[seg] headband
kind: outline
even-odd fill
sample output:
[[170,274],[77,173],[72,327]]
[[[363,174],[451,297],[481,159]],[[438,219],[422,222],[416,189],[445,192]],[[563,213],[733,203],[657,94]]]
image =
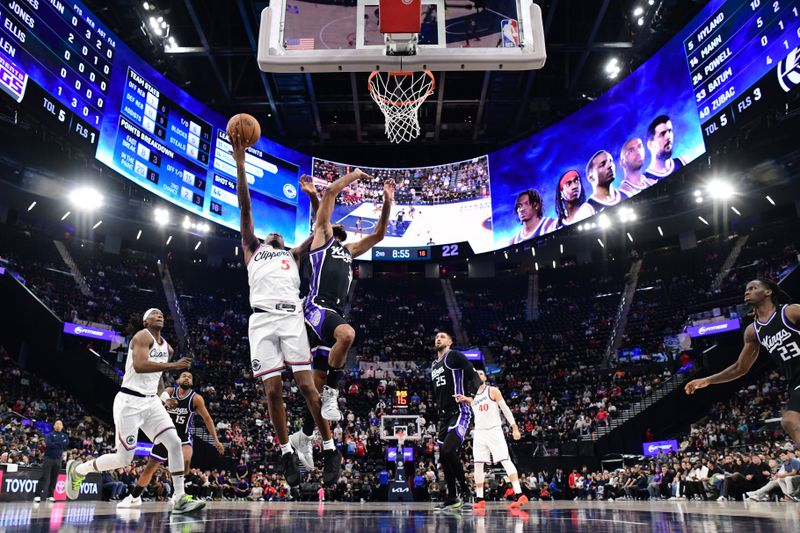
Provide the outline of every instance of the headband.
[[142,321],[145,322],[149,315],[150,314],[155,311],[157,311],[160,309],[156,308],[150,308],[145,312],[143,316]]

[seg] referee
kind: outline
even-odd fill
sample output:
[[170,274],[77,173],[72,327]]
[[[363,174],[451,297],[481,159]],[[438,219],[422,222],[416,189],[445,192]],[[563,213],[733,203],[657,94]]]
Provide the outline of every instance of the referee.
[[42,466],[43,473],[39,484],[40,490],[39,494],[34,498],[34,502],[38,503],[45,497],[51,502],[55,501],[53,496],[58,477],[62,464],[62,458],[65,451],[69,444],[69,436],[63,430],[64,426],[61,420],[56,420],[53,426],[53,431],[48,434],[45,438],[45,451]]

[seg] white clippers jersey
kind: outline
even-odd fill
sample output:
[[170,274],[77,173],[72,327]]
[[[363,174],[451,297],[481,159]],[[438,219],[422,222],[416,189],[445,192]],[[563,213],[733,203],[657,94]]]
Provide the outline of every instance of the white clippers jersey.
[[251,259],[247,267],[250,290],[250,304],[252,308],[256,308],[266,311],[275,312],[277,303],[294,304],[296,313],[302,313],[302,302],[299,296],[300,281],[299,270],[291,252],[277,249],[269,245],[261,244]]
[[499,405],[489,397],[490,386],[485,386],[483,391],[476,393],[471,404],[474,414],[474,429],[481,430],[492,429],[501,427],[502,421],[501,421]]
[[[133,348],[132,345],[129,349],[126,363],[126,367],[121,386],[145,395],[157,395],[159,383],[162,374],[161,372],[145,373],[138,373],[134,370],[133,363]],[[160,345],[148,330],[144,330],[153,338],[153,343],[148,355],[148,360],[159,363],[165,363],[169,361],[169,351],[167,342],[162,336],[162,341]]]

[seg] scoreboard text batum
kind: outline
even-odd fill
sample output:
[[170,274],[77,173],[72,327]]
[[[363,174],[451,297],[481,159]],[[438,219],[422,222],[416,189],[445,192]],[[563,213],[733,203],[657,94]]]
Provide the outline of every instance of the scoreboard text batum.
[[704,138],[708,145],[722,142],[736,129],[734,125],[745,122],[766,108],[776,106],[800,85],[800,0],[730,0],[718,8],[700,25],[692,30],[684,41],[684,49]]
[[441,245],[432,245],[420,247],[375,247],[372,251],[372,261],[409,261],[450,260],[471,257],[474,253],[468,242],[457,243]]

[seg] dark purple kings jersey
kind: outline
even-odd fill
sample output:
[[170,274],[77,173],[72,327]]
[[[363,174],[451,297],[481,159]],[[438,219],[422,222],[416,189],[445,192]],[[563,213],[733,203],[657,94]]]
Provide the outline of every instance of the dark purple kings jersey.
[[755,334],[759,343],[765,348],[776,363],[785,378],[789,383],[790,391],[800,387],[800,328],[791,322],[786,315],[786,305],[780,305],[766,322],[760,322],[757,318],[753,323]]

